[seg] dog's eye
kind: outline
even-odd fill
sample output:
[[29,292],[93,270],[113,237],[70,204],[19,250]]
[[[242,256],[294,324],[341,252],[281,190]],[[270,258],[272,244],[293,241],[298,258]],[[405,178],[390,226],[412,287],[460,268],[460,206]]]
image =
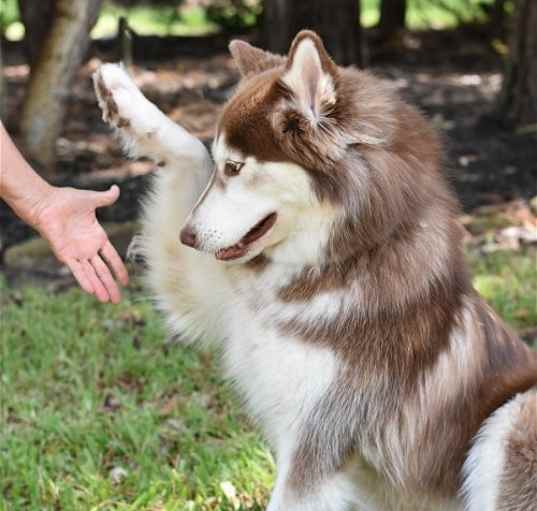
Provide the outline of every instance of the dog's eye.
[[224,174],[229,177],[237,176],[240,172],[245,163],[241,162],[237,162],[229,160],[225,163],[224,172]]
[[298,134],[302,134],[303,130],[299,119],[295,117],[290,117],[285,120],[282,130],[285,134],[289,133]]

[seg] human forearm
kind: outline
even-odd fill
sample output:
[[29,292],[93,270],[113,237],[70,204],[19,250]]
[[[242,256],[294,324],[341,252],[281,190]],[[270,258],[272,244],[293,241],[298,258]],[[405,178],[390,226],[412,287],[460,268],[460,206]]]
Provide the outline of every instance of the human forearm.
[[37,228],[38,208],[44,203],[44,199],[52,192],[53,187],[36,174],[20,153],[10,138],[2,123],[0,121],[0,198],[6,201],[18,216],[27,223]]
[[66,187],[55,187],[50,185],[35,173],[19,152],[11,140],[4,127],[0,121],[0,198],[5,200],[22,220],[31,225],[48,241],[56,257],[69,267],[82,288],[87,292],[94,295],[102,302],[110,301],[117,303],[120,299],[120,292],[110,270],[112,269],[117,279],[126,286],[128,282],[128,274],[121,259],[108,239],[107,235],[97,220],[95,210],[100,207],[111,206],[119,197],[119,189],[116,185],[104,192],[97,192]]

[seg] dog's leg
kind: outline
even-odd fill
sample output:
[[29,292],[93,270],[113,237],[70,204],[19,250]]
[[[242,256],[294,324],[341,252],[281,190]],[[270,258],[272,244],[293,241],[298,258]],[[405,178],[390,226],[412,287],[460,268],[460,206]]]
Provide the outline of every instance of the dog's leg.
[[349,511],[354,510],[358,500],[355,494],[350,474],[343,470],[334,474],[330,477],[309,486],[300,488],[291,480],[289,472],[281,466],[267,511]]
[[104,64],[93,75],[94,84],[98,102],[103,114],[103,120],[116,128],[128,153],[132,156],[146,156],[152,159],[161,167],[169,167],[172,171],[177,169],[185,173],[184,180],[188,175],[194,178],[197,192],[200,193],[207,183],[212,167],[210,155],[202,143],[183,128],[172,121],[153,104],[147,100],[130,77],[120,65],[112,64]]
[[315,401],[301,408],[298,416],[293,419],[289,428],[284,428],[279,432],[275,447],[277,452],[278,475],[268,511],[353,511],[357,509],[370,511],[383,509],[374,506],[369,491],[370,475],[354,455],[358,433],[357,428],[360,423],[349,410],[357,409],[354,400],[355,394],[350,386],[337,378]]
[[[179,234],[186,218],[208,183],[213,166],[209,153],[201,142],[171,120],[149,101],[144,96],[120,65],[107,64],[100,67],[93,76],[98,101],[103,113],[103,119],[115,128],[127,151],[133,156],[147,156],[157,162],[161,168],[152,181],[151,189],[144,198],[141,217],[142,231],[130,246],[130,255],[141,256],[147,266],[144,276],[147,285],[153,292],[157,306],[165,312],[172,333],[186,342],[192,342],[199,339],[216,340],[220,338],[222,329],[219,323],[221,294],[215,293],[212,286],[222,288],[219,267],[214,257],[200,253],[179,243]],[[205,281],[211,282],[211,286],[206,286]]]
[[[364,503],[359,499],[355,485],[356,467],[351,463],[337,470],[325,471],[320,470],[316,467],[310,466],[309,462],[304,465],[302,460],[312,458],[312,454],[303,456],[304,451],[298,449],[295,442],[290,448],[280,446],[278,450],[278,474],[269,505],[266,511],[349,511],[354,510],[356,505]],[[331,456],[327,451],[326,456]]]
[[471,449],[464,468],[466,478],[463,490],[466,511],[531,511],[537,509],[537,388],[519,395],[497,410],[484,424],[475,443]]

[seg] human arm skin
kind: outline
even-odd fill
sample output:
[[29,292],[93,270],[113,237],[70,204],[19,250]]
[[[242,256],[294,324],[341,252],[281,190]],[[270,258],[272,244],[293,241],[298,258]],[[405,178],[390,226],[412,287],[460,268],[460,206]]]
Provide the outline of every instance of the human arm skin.
[[67,265],[82,288],[87,292],[96,296],[99,301],[118,303],[120,299],[120,290],[109,268],[112,269],[116,278],[125,286],[128,282],[128,275],[124,265],[95,216],[95,208],[112,205],[119,196],[119,189],[116,185],[104,192],[78,190],[73,188],[52,186],[42,179],[30,166],[18,151],[1,122],[0,123],[0,195],[20,218],[39,232],[49,243],[56,257],[63,263]]

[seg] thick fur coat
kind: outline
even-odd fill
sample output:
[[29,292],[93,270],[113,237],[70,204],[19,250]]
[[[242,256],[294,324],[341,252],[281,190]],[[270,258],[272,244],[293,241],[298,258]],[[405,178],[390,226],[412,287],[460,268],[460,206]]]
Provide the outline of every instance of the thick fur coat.
[[95,85],[105,120],[115,126],[131,154],[150,156],[161,165],[144,208],[142,233],[138,245],[148,262],[147,281],[173,332],[188,342],[212,340],[222,348],[224,367],[276,454],[278,473],[268,511],[420,510],[529,511],[537,509],[537,357],[503,324],[472,287],[463,257],[461,228],[457,221],[458,205],[441,172],[441,152],[438,136],[421,114],[400,99],[388,84],[364,71],[336,67],[316,34],[305,30],[297,36],[287,57],[273,55],[236,40],[229,47],[243,77],[218,122],[211,157],[202,144],[150,104],[120,67],[106,64],[95,74]]

